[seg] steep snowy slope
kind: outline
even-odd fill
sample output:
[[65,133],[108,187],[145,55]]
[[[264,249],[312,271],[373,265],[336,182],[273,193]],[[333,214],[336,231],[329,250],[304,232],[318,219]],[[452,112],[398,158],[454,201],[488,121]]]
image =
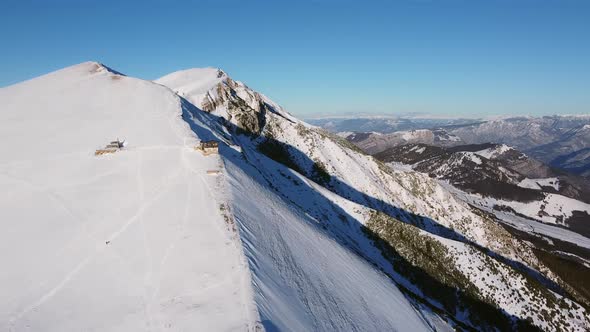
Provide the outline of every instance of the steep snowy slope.
[[[262,324],[269,331],[336,331],[431,330],[434,326],[441,330],[448,328],[446,323],[427,309],[418,310],[392,280],[360,256],[344,242],[336,238],[295,202],[289,199],[290,194],[299,193],[293,187],[293,180],[288,180],[279,174],[294,173],[284,166],[269,159],[248,145],[248,138],[228,131],[222,124],[235,122],[236,128],[249,128],[241,120],[251,124],[250,120],[235,113],[243,111],[213,100],[218,107],[214,113],[227,116],[230,120],[206,113],[195,107],[184,117],[202,137],[213,137],[239,146],[220,146],[220,153],[225,163],[229,192],[228,215],[239,227],[244,249],[252,271],[255,296]],[[177,91],[186,85],[186,81],[179,79],[177,87],[171,77],[185,78],[193,74],[193,83],[187,85],[202,86],[202,82],[211,82],[211,76],[218,76],[216,71],[204,76],[201,70],[191,70],[186,72],[174,73],[165,77],[166,83]],[[246,108],[244,112],[251,112],[268,99],[250,90],[244,85],[225,76],[224,81],[229,81],[235,92],[251,103],[252,108]],[[225,97],[225,92],[216,86],[211,86],[212,92],[196,96],[186,95],[187,99],[192,100],[200,107],[207,108],[211,95]],[[283,119],[295,120],[269,101],[261,110],[273,108],[273,112]],[[301,185],[308,189],[307,194],[320,194],[308,185]],[[329,202],[322,208],[333,209]],[[310,203],[308,195],[304,200]]]
[[257,301],[263,325],[271,332],[275,329],[287,331],[379,331],[395,330],[416,331],[429,329],[427,322],[389,278],[325,230],[319,221],[279,195],[266,184],[266,179],[252,166],[237,156],[227,156],[226,165],[232,191],[232,207],[235,218],[242,227],[242,239],[247,255],[251,262]]
[[170,87],[174,87],[175,92],[179,95],[185,98],[190,102],[196,105],[200,105],[203,100],[209,97],[210,94],[215,94],[216,91],[211,91],[212,88],[228,77],[223,71],[215,68],[194,68],[188,70],[180,71],[172,73],[157,80],[157,83]]
[[[437,326],[442,317],[453,325],[483,330],[532,324],[544,330],[583,330],[590,327],[590,318],[584,309],[570,298],[578,294],[540,262],[527,244],[516,239],[487,216],[479,213],[424,174],[391,170],[376,160],[355,150],[354,145],[295,119],[267,98],[226,76],[206,93],[185,96],[196,104],[186,119],[198,128],[213,128],[214,133],[236,147],[221,150],[234,200],[231,205],[254,274],[256,300],[265,327],[286,327],[292,314],[302,318],[298,320],[304,329],[348,326],[350,329],[361,328],[344,319],[334,318],[334,310],[325,308],[329,303],[343,303],[335,317],[344,317],[358,303],[343,290],[346,284],[364,288],[355,296],[362,299],[375,290],[372,283],[355,283],[359,279],[344,279],[341,283],[323,281],[341,273],[330,262],[340,261],[331,255],[323,258],[326,253],[339,253],[345,247],[385,272],[410,299],[430,326]],[[368,308],[354,315],[360,322],[366,322],[366,312],[377,313],[375,320],[381,328],[386,322],[372,301],[362,306]],[[159,81],[182,93],[185,82],[175,83],[170,77],[185,77],[188,72],[173,73]],[[312,276],[318,272],[299,262],[305,261],[327,273],[317,280],[323,287],[316,287]],[[354,265],[340,271],[360,270],[355,260],[347,259]],[[257,196],[272,206],[262,208],[256,202]],[[326,232],[310,233],[308,223]],[[265,183],[264,191],[247,182]],[[477,261],[479,274],[468,267]],[[333,313],[324,315],[312,307]],[[269,198],[272,187],[277,197]],[[194,76],[195,81],[211,79]],[[273,255],[277,247],[283,255]]]
[[[204,174],[209,169],[219,169],[221,161],[215,156],[203,157],[191,148],[198,139],[181,117],[181,99],[167,88],[148,82],[122,76],[97,63],[88,62],[68,68],[0,90],[0,227],[0,259],[2,266],[0,277],[0,330],[16,331],[115,331],[188,330],[241,331],[254,328],[258,317],[253,303],[249,275],[241,249],[225,226],[219,207],[223,197],[218,195],[223,184]],[[128,143],[123,149],[113,154],[95,156],[93,152],[118,138]]]

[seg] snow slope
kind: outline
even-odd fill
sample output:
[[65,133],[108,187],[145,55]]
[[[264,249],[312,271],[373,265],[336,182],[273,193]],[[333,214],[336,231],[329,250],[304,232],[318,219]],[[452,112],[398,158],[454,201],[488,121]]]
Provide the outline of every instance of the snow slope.
[[257,301],[263,325],[270,331],[380,331],[395,330],[412,331],[429,330],[427,323],[388,277],[322,229],[318,221],[298,209],[267,186],[262,184],[265,180],[254,167],[236,157],[225,159],[232,195],[234,216],[241,227],[242,240],[252,268]]
[[[0,276],[0,291],[4,299],[0,305],[0,329],[12,331],[98,330],[102,331],[161,330],[184,331],[194,329],[219,331],[267,329],[300,330],[431,330],[429,323],[385,274],[316,226],[312,219],[277,195],[248,164],[238,162],[240,154],[231,147],[222,146],[223,156],[234,154],[235,158],[226,160],[228,179],[204,175],[211,169],[225,169],[218,155],[204,157],[192,148],[201,139],[232,140],[224,130],[215,132],[216,121],[190,117],[191,106],[162,85],[122,76],[99,64],[90,62],[75,66],[0,90],[3,156],[0,162],[0,185],[6,189],[0,197],[0,218],[4,232],[0,236],[4,272]],[[113,154],[94,156],[94,151],[118,137],[127,141],[125,148]],[[204,70],[197,75],[208,80],[202,87],[215,82],[217,71]],[[236,237],[232,223],[234,216],[241,228],[242,241]],[[444,326],[431,312],[428,321]]]
[[[445,186],[449,191],[454,193],[455,196],[483,210],[496,215],[499,220],[519,229],[528,232],[539,234],[558,239],[586,248],[590,248],[590,238],[584,236],[557,225],[551,222],[543,223],[536,220],[531,217],[527,218],[515,215],[509,212],[495,209],[493,207],[500,202],[512,207],[514,202],[500,201],[488,198],[484,198],[479,195],[470,194],[458,189],[444,181],[440,181],[441,185]],[[548,219],[553,221],[556,219]],[[518,209],[518,206],[513,207]]]
[[[194,68],[186,70],[174,72],[159,79],[156,82],[168,87],[174,87],[174,91],[181,96],[184,97],[192,103],[199,106],[203,100],[210,92],[211,88],[220,83],[228,76],[222,71],[216,68]],[[200,79],[195,79],[197,77]]]
[[[435,275],[452,276],[457,272],[466,283],[458,286],[477,290],[477,298],[512,315],[510,319],[522,321],[527,320],[546,330],[584,330],[590,322],[584,309],[576,309],[581,318],[567,322],[570,302],[562,309],[552,292],[538,293],[531,299],[518,295],[533,291],[539,281],[523,285],[516,279],[509,279],[493,269],[480,272],[492,275],[490,283],[478,284],[478,274],[468,273],[468,262],[482,256],[502,263],[507,275],[514,275],[516,266],[521,266],[529,275],[549,283],[560,282],[558,277],[540,263],[526,244],[514,238],[491,219],[475,212],[434,180],[422,174],[392,170],[359,152],[344,141],[294,118],[267,98],[247,88],[244,84],[226,77],[204,94],[184,96],[198,106],[186,117],[196,128],[216,130],[211,135],[224,138],[232,147],[220,149],[226,168],[231,194],[231,208],[251,267],[256,300],[263,326],[269,329],[317,330],[416,329],[405,324],[439,327],[447,328],[456,322],[482,329],[464,307],[441,307],[439,300],[425,298],[423,288],[433,284],[412,285],[413,279],[380,252],[363,231],[374,209],[404,221],[432,240],[428,242],[450,253],[454,267],[447,263],[441,271],[431,271]],[[416,316],[404,323],[389,315],[395,312],[411,313],[413,308]],[[182,94],[186,83],[167,80],[166,85]],[[495,286],[493,277],[501,280],[504,291],[489,297]],[[381,284],[389,280],[373,275],[380,270],[387,274],[396,284]],[[428,263],[445,257],[429,257],[427,261],[412,261],[427,269]],[[547,311],[556,317],[554,322],[548,322],[538,314]],[[412,300],[406,299],[394,288],[401,284]],[[423,308],[425,304],[444,310],[438,314]],[[403,250],[412,247],[407,239],[395,249]],[[210,77],[194,76],[194,81],[211,81]],[[189,70],[167,76],[185,77]],[[381,303],[380,293],[389,294],[386,302]],[[481,156],[471,153],[467,157],[479,160]],[[372,270],[365,267],[368,262],[378,268]],[[431,251],[417,244],[417,251]]]
[[555,190],[559,190],[559,179],[555,177],[550,178],[532,179],[526,178],[522,180],[522,181],[518,183],[518,186],[525,188],[535,189],[538,190],[542,190],[544,186],[545,187],[551,187],[555,189]]
[[513,148],[508,146],[504,144],[500,144],[500,145],[495,146],[475,152],[477,154],[485,158],[490,159],[494,159],[511,150],[513,150]]
[[[262,325],[269,331],[336,331],[431,330],[434,325],[444,328],[446,323],[427,310],[418,310],[390,278],[324,229],[317,221],[298,205],[301,201],[288,200],[298,193],[291,181],[278,174],[290,171],[285,167],[257,153],[239,136],[229,136],[231,142],[242,147],[221,145],[220,152],[225,164],[230,214],[239,228],[241,240],[251,269],[256,301]],[[221,105],[210,114],[195,108],[185,117],[202,136],[224,138],[224,128],[216,125],[219,121],[218,114],[228,115],[227,109]],[[247,90],[243,83],[231,83],[247,99],[255,94]],[[201,87],[201,81],[211,81],[210,77],[204,77],[193,71],[195,84]],[[291,117],[273,104],[276,114],[286,118]],[[171,74],[166,77],[185,77],[185,71]],[[310,192],[321,195],[307,185],[302,185],[299,189],[308,188]],[[204,98],[202,94],[198,98],[187,96],[190,100]],[[309,197],[298,196],[309,203]],[[172,88],[178,88],[172,82],[168,81]],[[185,82],[180,81],[178,86],[184,86]],[[265,96],[259,95],[260,100],[265,100]],[[321,207],[331,209],[330,204]],[[211,90],[219,90],[214,85]]]
[[[215,156],[203,157],[191,148],[198,139],[181,117],[182,112],[180,98],[166,88],[149,82],[118,75],[100,64],[89,62],[64,69],[27,82],[0,89],[0,188],[0,260],[3,264],[0,276],[0,329],[12,331],[117,331],[188,330],[197,327],[203,330],[240,331],[253,328],[258,318],[252,299],[250,277],[241,250],[226,227],[219,210],[217,193],[224,184],[204,174],[207,169],[218,169],[221,161]],[[127,140],[128,146],[115,154],[96,157],[93,152],[118,137]]]

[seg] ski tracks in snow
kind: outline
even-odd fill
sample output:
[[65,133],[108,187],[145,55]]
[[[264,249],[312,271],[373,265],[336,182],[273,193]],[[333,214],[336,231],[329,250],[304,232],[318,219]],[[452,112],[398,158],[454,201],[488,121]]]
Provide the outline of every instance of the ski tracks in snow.
[[[94,259],[114,241],[127,231],[131,225],[139,223],[146,260],[146,270],[143,277],[144,291],[144,306],[149,326],[152,330],[159,330],[164,327],[158,316],[158,301],[164,269],[178,242],[182,240],[192,217],[191,210],[196,175],[206,189],[202,194],[209,196],[212,202],[217,206],[220,198],[225,203],[225,198],[215,194],[218,190],[222,190],[224,181],[220,180],[218,184],[221,188],[212,188],[209,177],[204,176],[206,169],[197,169],[192,166],[186,155],[190,150],[185,146],[177,146],[181,160],[181,170],[156,189],[157,193],[146,200],[145,186],[142,169],[144,152],[162,149],[171,149],[171,146],[152,146],[133,150],[137,155],[135,176],[139,204],[135,213],[123,222],[121,226],[104,239],[100,240],[88,230],[83,233],[92,241],[96,243],[95,249],[83,258],[51,287],[13,316],[8,323],[9,330],[13,332],[18,322],[30,312],[41,306],[57,294],[70,282]],[[186,174],[186,182],[184,210],[181,221],[175,239],[170,242],[160,260],[155,263],[146,224],[143,216],[147,209],[169,191],[177,178]],[[252,287],[246,259],[242,251],[242,247],[239,236],[234,237],[226,227],[222,217],[207,220],[215,229],[223,241],[223,249],[232,251],[229,256],[235,258],[231,264],[239,275],[240,285],[238,291],[244,318],[248,321],[248,328],[254,329],[257,313],[253,306],[253,300],[248,297],[252,293],[247,291]],[[232,279],[231,275],[190,294],[193,295],[207,291],[213,288],[225,285]],[[57,195],[51,195],[72,218],[86,218],[77,214]],[[115,255],[126,266],[126,259],[113,250],[109,253]],[[219,160],[218,167],[224,164]]]
[[[159,193],[149,201],[145,202],[143,185],[143,181],[141,177],[141,151],[138,151],[139,155],[137,169],[137,186],[141,204],[135,214],[126,221],[123,226],[109,236],[105,242],[98,240],[88,231],[85,232],[88,237],[96,242],[96,249],[84,258],[71,270],[54,286],[44,293],[35,301],[10,319],[9,324],[9,329],[14,331],[14,325],[29,312],[40,306],[56,294],[82,270],[95,256],[103,251],[106,247],[106,243],[110,243],[122,234],[133,224],[138,221],[142,221],[141,216],[150,205],[157,201],[162,194],[167,191],[166,188],[160,188]],[[78,217],[61,199],[58,195],[34,184],[29,181],[19,179],[47,194],[55,201],[72,217]],[[149,259],[149,268],[144,280],[147,284],[151,284],[151,275],[152,265],[151,252],[147,244],[147,238],[142,222],[142,229],[146,254]],[[119,255],[115,252],[114,254],[124,261],[124,258]],[[62,248],[59,253],[67,248]]]

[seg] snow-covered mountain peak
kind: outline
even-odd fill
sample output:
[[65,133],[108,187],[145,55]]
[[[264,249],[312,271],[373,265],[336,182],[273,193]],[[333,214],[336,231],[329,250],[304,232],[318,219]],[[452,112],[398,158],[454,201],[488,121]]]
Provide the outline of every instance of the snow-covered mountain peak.
[[79,64],[70,66],[55,72],[54,73],[65,71],[78,71],[82,73],[87,72],[91,74],[104,73],[112,75],[123,76],[127,76],[120,72],[115,70],[108,66],[100,62],[96,61],[87,61]]
[[201,69],[191,69],[177,72],[164,76],[154,82],[168,87],[200,109],[225,119],[245,132],[256,134],[260,134],[266,123],[267,115],[271,113],[278,115],[292,122],[300,122],[267,97],[251,89],[242,82],[234,80],[223,71],[215,68],[205,68]]
[[[152,82],[123,76],[96,62],[85,62],[18,84],[0,89],[0,185],[3,189],[0,201],[0,227],[5,230],[0,237],[0,260],[5,265],[0,281],[0,292],[6,300],[0,304],[0,331],[40,330],[49,331],[79,330],[132,331],[151,329],[191,330],[196,327],[213,331],[247,330],[255,324],[256,316],[251,300],[248,269],[241,260],[242,252],[232,237],[219,210],[220,183],[213,177],[205,176],[207,170],[220,170],[219,158],[203,156],[192,148],[199,138],[183,119],[183,102],[172,90]],[[121,139],[129,144],[102,156],[94,152]]]
[[95,61],[87,61],[71,67],[80,67],[78,68],[87,70],[92,73],[108,73],[121,76],[126,76],[126,75],[113,69],[102,63]]
[[513,148],[505,144],[495,144],[488,148],[473,152],[476,154],[488,159],[495,159],[512,150],[514,150]]
[[[65,152],[80,152],[99,147],[116,138],[125,139],[134,147],[161,144],[178,144],[191,135],[187,124],[172,119],[180,119],[182,114],[179,97],[169,89],[151,82],[125,76],[97,62],[84,62],[0,90],[3,111],[0,118],[4,123],[10,123],[20,116],[17,112],[26,112],[28,116],[23,128],[19,125],[7,126],[0,135],[2,139],[0,146],[11,152],[11,158],[24,159],[28,156],[49,156]],[[157,130],[162,120],[170,121],[171,130]],[[27,128],[35,128],[35,137],[44,137],[36,141],[31,139],[31,134]],[[13,149],[14,145],[21,148]]]
[[171,88],[176,92],[197,106],[201,106],[202,101],[207,92],[219,84],[228,80],[227,74],[218,68],[206,67],[208,68],[195,68],[177,71],[159,78],[155,82]]
[[[126,76],[116,71],[99,62],[93,61],[87,61],[60,69],[54,71],[29,80],[26,80],[4,88],[0,89],[0,91],[11,91],[15,89],[26,89],[32,86],[43,85],[45,90],[57,88],[71,80],[72,80],[76,77],[80,78],[85,77],[91,77],[92,75],[105,74],[112,76]],[[51,82],[54,82],[58,84],[52,84]]]

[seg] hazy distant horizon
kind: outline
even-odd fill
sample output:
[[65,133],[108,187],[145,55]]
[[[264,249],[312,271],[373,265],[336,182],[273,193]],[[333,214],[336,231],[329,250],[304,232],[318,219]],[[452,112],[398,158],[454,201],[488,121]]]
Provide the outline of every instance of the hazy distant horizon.
[[335,112],[337,113],[323,113],[311,114],[302,116],[303,119],[321,119],[340,118],[344,119],[349,118],[353,119],[356,118],[382,118],[386,119],[389,118],[426,119],[462,119],[485,120],[521,117],[545,117],[558,116],[567,117],[569,116],[574,117],[578,116],[583,117],[590,117],[590,112],[574,114],[543,114],[539,115],[523,114],[496,114],[481,116],[477,116],[477,114],[467,115],[430,114],[422,113],[402,113],[404,112],[396,113],[371,113],[359,112],[341,113]]
[[331,0],[289,3],[255,1],[246,3],[236,1],[216,2],[136,2],[55,0],[51,1],[5,1],[0,4],[0,34],[3,50],[0,54],[0,87],[6,86],[88,60],[99,61],[130,76],[151,80],[180,69],[209,66],[222,68],[232,77],[267,95],[297,116],[306,117],[316,114],[361,112],[376,114],[390,114],[414,112],[465,117],[509,115],[587,114],[590,109],[590,44],[582,42],[590,39],[587,17],[590,7],[588,1],[508,1],[476,2],[462,1],[336,2]]

